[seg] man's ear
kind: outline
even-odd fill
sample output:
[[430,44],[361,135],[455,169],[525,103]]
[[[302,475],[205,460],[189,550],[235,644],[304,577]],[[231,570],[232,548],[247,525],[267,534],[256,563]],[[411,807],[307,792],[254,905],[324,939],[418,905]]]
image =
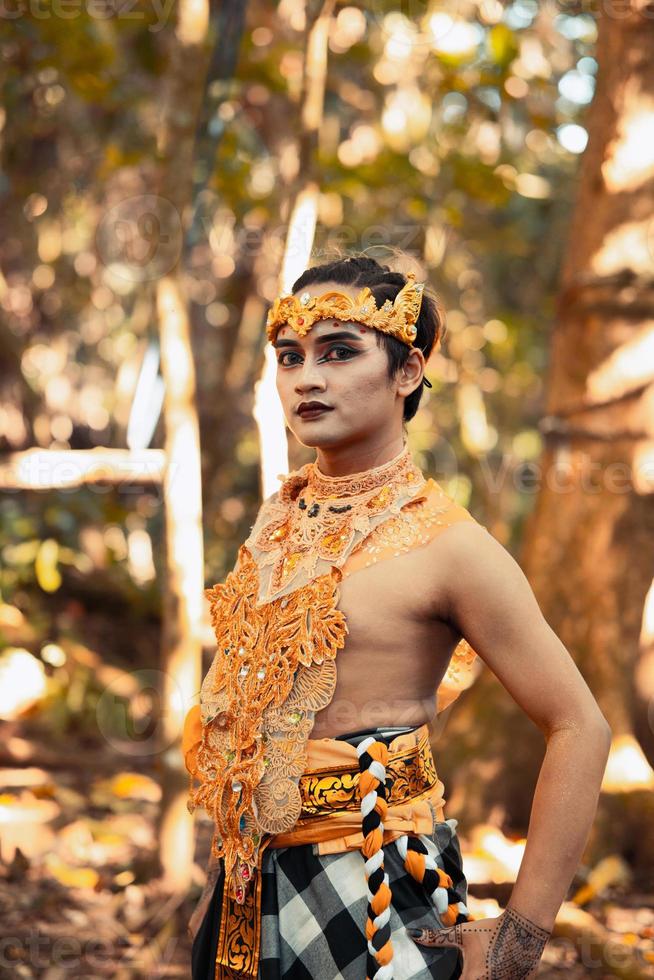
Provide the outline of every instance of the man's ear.
[[419,387],[422,382],[425,368],[425,358],[423,352],[417,348],[412,348],[405,363],[398,373],[398,394],[405,397],[409,395]]

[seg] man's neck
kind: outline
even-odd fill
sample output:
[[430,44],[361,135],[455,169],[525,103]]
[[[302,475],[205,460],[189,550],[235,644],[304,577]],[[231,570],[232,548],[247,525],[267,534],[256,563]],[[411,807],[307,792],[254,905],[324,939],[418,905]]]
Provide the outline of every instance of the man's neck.
[[339,448],[334,447],[317,450],[316,464],[320,472],[326,476],[332,476],[337,477],[358,474],[382,465],[396,458],[404,449],[406,444],[404,435],[399,436],[368,449],[363,449],[359,446]]

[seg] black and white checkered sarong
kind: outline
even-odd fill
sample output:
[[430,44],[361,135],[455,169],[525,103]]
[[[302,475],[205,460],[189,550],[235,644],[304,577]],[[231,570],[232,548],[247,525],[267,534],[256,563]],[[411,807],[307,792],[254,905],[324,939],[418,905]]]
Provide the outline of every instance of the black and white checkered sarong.
[[[316,843],[266,850],[263,855],[261,947],[258,980],[365,980],[367,943],[365,933],[368,897],[363,855],[359,850],[319,855]],[[438,928],[444,926],[427,890],[407,872],[394,841],[384,845],[385,867],[392,893],[390,917],[394,980],[456,980],[461,974],[458,950],[426,947],[415,943],[405,931],[405,926]],[[451,876],[459,901],[467,902],[467,889],[455,819],[436,821],[432,835],[421,834],[420,838],[438,866]],[[220,874],[210,904],[193,944],[192,980],[215,980],[215,962],[224,876]]]

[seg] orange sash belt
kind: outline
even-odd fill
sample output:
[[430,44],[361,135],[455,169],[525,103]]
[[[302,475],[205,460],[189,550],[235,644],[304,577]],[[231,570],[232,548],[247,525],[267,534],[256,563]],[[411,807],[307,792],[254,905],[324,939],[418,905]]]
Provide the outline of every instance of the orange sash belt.
[[[256,877],[243,905],[229,896],[229,888],[223,887],[220,927],[216,959],[215,980],[252,980],[257,977],[261,944],[261,864],[266,847],[283,847],[316,843],[319,855],[359,849],[363,844],[360,802],[358,795],[359,763],[355,746],[343,740],[324,738],[307,741],[307,767],[299,782],[302,801],[301,815],[292,831],[267,837],[261,844]],[[444,820],[444,785],[437,775],[430,743],[427,724],[413,731],[400,734],[389,744],[389,760],[387,765],[388,811],[384,821],[383,843],[387,844],[403,835],[433,834],[435,822]]]

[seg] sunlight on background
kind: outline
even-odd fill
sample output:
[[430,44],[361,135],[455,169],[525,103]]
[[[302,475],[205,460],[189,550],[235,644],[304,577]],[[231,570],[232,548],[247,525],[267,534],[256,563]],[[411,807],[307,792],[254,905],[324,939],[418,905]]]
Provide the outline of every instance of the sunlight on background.
[[501,882],[515,881],[525,849],[526,839],[512,840],[504,835],[498,828],[491,825],[480,824],[472,831],[464,856],[464,864],[467,880],[472,883]]
[[613,739],[602,785],[602,791],[616,793],[642,789],[650,790],[654,789],[654,772],[645,757],[642,749],[633,735],[629,734],[624,734]]
[[46,679],[43,664],[26,649],[7,647],[0,654],[0,718],[8,720],[19,717],[21,713],[34,705],[46,694]]
[[638,108],[621,120],[621,127],[610,150],[610,154],[603,164],[602,173],[609,193],[618,193],[633,190],[646,181],[651,180],[654,175],[654,100],[640,92]]
[[[288,443],[282,407],[276,388],[277,360],[271,344],[266,344],[264,369],[261,378],[256,384],[253,414],[259,428],[262,496],[264,500],[279,487],[279,475],[288,473]],[[298,197],[290,220],[286,247],[280,277],[280,295],[288,295],[294,282],[308,265],[314,238],[318,209],[319,187],[311,183]]]

